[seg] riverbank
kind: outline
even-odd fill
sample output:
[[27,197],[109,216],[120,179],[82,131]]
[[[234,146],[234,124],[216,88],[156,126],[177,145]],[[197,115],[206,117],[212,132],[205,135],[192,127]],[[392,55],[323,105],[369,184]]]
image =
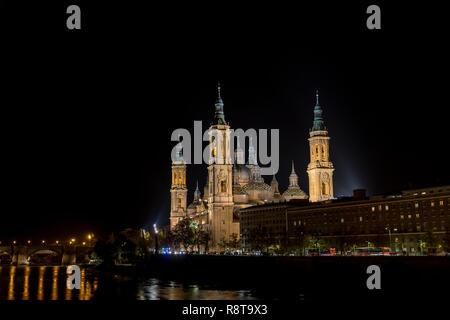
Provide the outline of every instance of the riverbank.
[[[450,257],[389,257],[381,256],[359,257],[299,257],[231,256],[174,255],[158,255],[152,257],[146,266],[136,267],[135,271],[163,279],[186,280],[225,286],[234,287],[238,285],[263,292],[278,291],[280,298],[298,298],[297,294],[301,292],[311,299],[330,297],[361,299],[382,297],[400,299],[417,299],[418,295],[424,298],[434,298],[438,299],[442,297],[439,293],[450,288]],[[369,290],[366,283],[369,276],[367,268],[372,265],[380,267],[381,279],[381,290]]]

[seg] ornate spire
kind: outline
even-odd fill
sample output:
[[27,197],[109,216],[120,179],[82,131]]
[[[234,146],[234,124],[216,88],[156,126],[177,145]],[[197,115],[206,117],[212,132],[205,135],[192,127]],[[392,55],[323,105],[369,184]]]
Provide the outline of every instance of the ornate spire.
[[227,124],[224,117],[224,113],[223,108],[224,104],[222,99],[221,96],[221,89],[220,82],[218,82],[217,89],[217,96],[215,104],[215,111],[214,120],[214,124],[226,125]]
[[278,186],[278,180],[277,182],[276,176],[277,175],[273,174],[273,179],[272,177],[271,185],[277,184]]
[[326,127],[325,127],[322,115],[323,112],[321,107],[319,103],[319,94],[317,89],[316,92],[316,104],[314,108],[314,117],[313,126],[311,130],[312,131],[325,131],[326,129]]
[[[183,147],[181,142],[179,142],[175,147],[175,157],[174,161],[177,162],[184,162],[183,153]],[[180,134],[178,137],[178,141],[180,138]]]
[[253,146],[253,141],[251,136],[250,135],[249,142],[249,147],[248,151],[249,155],[248,164],[251,165],[257,165],[257,161],[256,152]]
[[289,188],[298,188],[298,177],[295,172],[294,165],[294,161],[292,161],[292,169],[291,173],[289,177]]
[[195,193],[199,193],[200,191],[199,190],[198,183],[198,179],[196,182],[196,188]]

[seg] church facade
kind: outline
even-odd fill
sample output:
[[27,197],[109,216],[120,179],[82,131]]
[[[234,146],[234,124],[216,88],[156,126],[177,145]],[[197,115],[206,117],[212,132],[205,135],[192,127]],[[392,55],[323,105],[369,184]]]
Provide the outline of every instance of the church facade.
[[280,193],[276,176],[272,177],[270,184],[266,183],[261,173],[252,139],[250,137],[248,152],[248,162],[244,162],[244,152],[239,149],[235,150],[233,160],[230,149],[232,136],[231,127],[225,119],[224,107],[219,84],[215,108],[214,120],[210,128],[215,134],[210,134],[210,160],[207,168],[208,174],[202,195],[197,183],[193,201],[188,206],[187,201],[186,172],[186,164],[183,158],[181,149],[176,149],[176,156],[172,163],[172,182],[170,190],[171,199],[170,220],[170,230],[174,229],[179,221],[187,217],[197,222],[198,226],[210,234],[210,249],[219,249],[231,241],[239,239],[239,213],[241,209],[268,203],[288,202],[295,199],[308,199],[312,202],[333,199],[333,172],[334,168],[329,157],[329,137],[322,116],[322,110],[319,104],[318,93],[316,93],[316,105],[314,109],[314,120],[309,139],[310,145],[310,161],[307,171],[309,178],[309,197],[299,186],[293,160],[287,191]]

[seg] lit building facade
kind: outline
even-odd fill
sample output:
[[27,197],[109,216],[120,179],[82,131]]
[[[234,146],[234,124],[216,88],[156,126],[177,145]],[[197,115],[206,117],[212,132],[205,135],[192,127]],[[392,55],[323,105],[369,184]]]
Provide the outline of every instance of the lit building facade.
[[450,246],[450,186],[432,188],[404,191],[400,194],[387,196],[375,196],[367,199],[362,195],[316,203],[311,203],[304,201],[264,205],[245,209],[240,211],[240,228],[243,245],[249,250],[256,247],[254,242],[256,233],[263,233],[265,238],[269,239],[266,244],[296,247],[309,247],[308,238],[321,239],[324,246],[333,247],[340,251],[350,250],[354,247],[373,246],[384,246],[389,247],[398,252],[409,255],[418,255],[426,253],[429,248],[434,248],[438,251],[443,251]]
[[330,158],[329,148],[330,146],[330,138],[326,127],[325,127],[322,115],[322,109],[319,103],[319,96],[317,91],[316,93],[316,105],[314,109],[314,118],[313,127],[311,128],[309,141],[310,149],[310,162],[308,165],[307,171],[309,179],[309,198],[311,202],[323,201],[326,200],[333,199],[333,174],[334,168]]
[[314,121],[312,130],[310,134],[311,162],[308,167],[310,196],[299,188],[298,179],[293,160],[288,189],[284,193],[279,192],[278,182],[274,174],[269,186],[265,181],[258,164],[256,149],[251,138],[249,143],[247,163],[243,151],[238,145],[232,158],[231,145],[232,131],[229,123],[225,120],[224,107],[219,84],[215,108],[214,119],[209,129],[210,159],[207,169],[208,173],[203,198],[197,184],[192,204],[187,205],[186,167],[181,150],[176,149],[176,155],[172,165],[171,207],[170,216],[170,229],[174,230],[178,222],[187,217],[197,222],[198,226],[209,233],[211,241],[209,248],[217,250],[224,247],[232,240],[239,239],[241,233],[239,223],[240,210],[268,203],[285,203],[302,200],[321,201],[333,199],[333,166],[329,159],[329,138],[322,117],[322,110],[318,103],[318,95],[316,95],[316,105],[314,109]]

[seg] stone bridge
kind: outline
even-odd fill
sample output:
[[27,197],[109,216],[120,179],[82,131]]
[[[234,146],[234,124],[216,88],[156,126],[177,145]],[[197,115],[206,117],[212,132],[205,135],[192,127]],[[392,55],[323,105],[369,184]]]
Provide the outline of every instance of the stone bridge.
[[93,247],[85,246],[63,245],[13,245],[9,246],[0,246],[0,255],[9,255],[12,264],[19,265],[27,265],[32,255],[37,254],[56,254],[61,264],[65,265],[74,264],[82,262],[87,254],[88,254],[92,251]]

